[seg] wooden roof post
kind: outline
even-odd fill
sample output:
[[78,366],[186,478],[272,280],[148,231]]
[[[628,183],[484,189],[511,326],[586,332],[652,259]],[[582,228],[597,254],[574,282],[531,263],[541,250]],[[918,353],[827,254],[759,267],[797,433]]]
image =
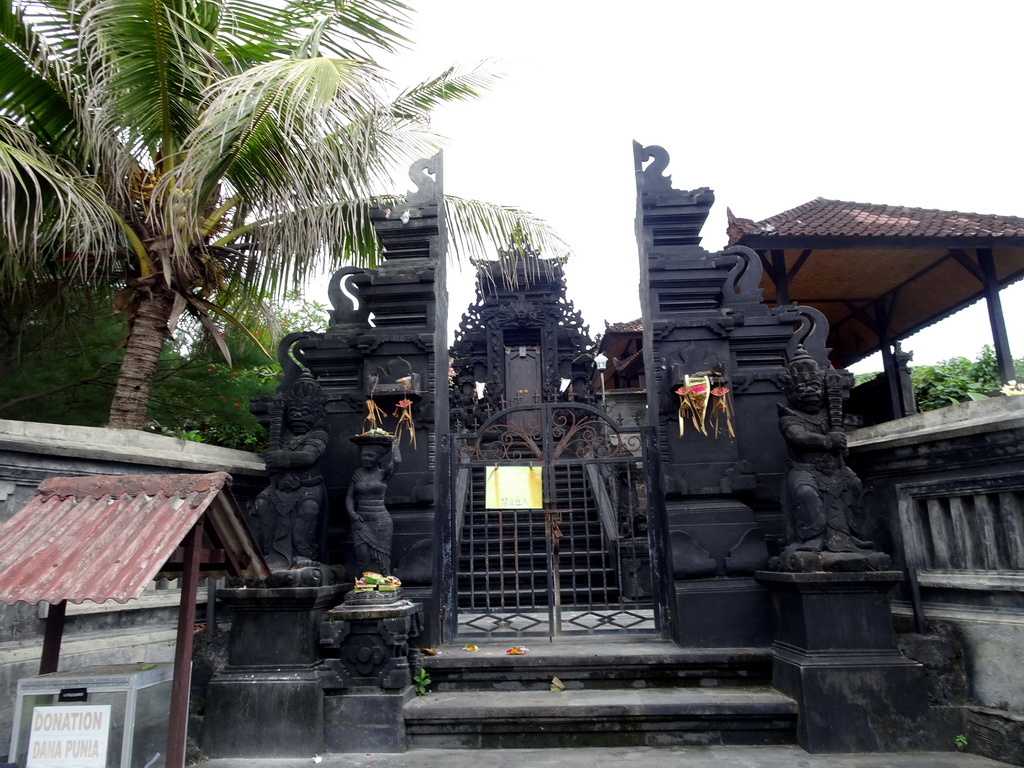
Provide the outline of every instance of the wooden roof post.
[[889,312],[883,300],[876,300],[875,305],[876,320],[884,373],[886,378],[890,413],[893,420],[907,415],[904,409],[904,403],[900,388],[898,364],[893,352],[893,341],[891,337]]
[[183,768],[184,764],[193,641],[200,557],[201,534],[205,515],[200,517],[184,539],[184,561],[182,565],[182,582],[171,697],[168,732],[166,768]]
[[67,602],[65,599],[49,605],[44,633],[44,638],[39,671],[40,675],[57,671],[61,644],[64,627]]
[[1001,306],[999,283],[996,274],[992,250],[988,248],[977,248],[977,257],[984,276],[984,290],[999,374],[1001,379],[1004,384],[1015,378],[1014,367],[1004,318]]
[[770,275],[776,286],[776,306],[782,306],[790,304],[789,291],[789,283],[785,260],[785,251],[781,249],[771,249],[772,270]]

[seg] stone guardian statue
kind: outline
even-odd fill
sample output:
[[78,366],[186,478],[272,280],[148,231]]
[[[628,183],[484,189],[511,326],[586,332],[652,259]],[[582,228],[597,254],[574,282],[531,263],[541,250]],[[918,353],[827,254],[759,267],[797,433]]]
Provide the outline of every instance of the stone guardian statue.
[[[270,484],[256,497],[250,517],[254,534],[272,571],[313,568],[318,571],[320,552],[319,535],[326,494],[319,463],[328,445],[328,434],[325,428],[325,394],[309,371],[302,373],[285,394],[276,396],[272,404],[273,414],[270,429],[270,445],[262,455],[271,474]],[[297,579],[305,584],[309,578]]]
[[862,485],[860,480],[846,464],[847,442],[842,423],[840,382],[831,380],[801,345],[788,364],[784,383],[789,405],[779,407],[779,425],[788,449],[788,469],[785,480],[784,504],[789,540],[777,564],[782,570],[799,571],[837,570],[842,571],[877,570],[889,565],[889,556],[875,551],[873,543],[860,538],[856,529]]

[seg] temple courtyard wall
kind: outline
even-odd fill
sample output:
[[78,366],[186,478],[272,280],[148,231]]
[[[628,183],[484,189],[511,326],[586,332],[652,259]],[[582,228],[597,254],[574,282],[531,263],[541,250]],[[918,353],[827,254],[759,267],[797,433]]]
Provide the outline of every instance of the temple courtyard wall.
[[[864,511],[882,549],[893,553],[895,565],[909,577],[893,594],[893,611],[902,651],[929,668],[931,702],[948,729],[950,745],[955,735],[966,734],[971,751],[1024,765],[1024,674],[1018,660],[1024,656],[1024,398],[1000,398],[954,406],[849,433],[850,463],[865,483]],[[6,520],[31,498],[38,483],[52,476],[227,471],[234,477],[233,492],[244,507],[267,481],[262,460],[252,454],[142,433],[0,420],[0,520]],[[61,670],[99,664],[172,660],[178,591],[173,583],[127,605],[68,605],[68,623],[61,653]],[[45,620],[45,606],[0,606],[0,740],[8,741],[17,679],[37,674]]]
[[905,572],[907,579],[893,592],[893,613],[902,651],[929,668],[932,707],[948,708],[950,736],[965,734],[972,752],[1024,765],[1024,624],[1024,397],[1003,397],[964,403],[851,432],[849,462],[864,482],[863,510],[883,549],[894,554],[894,567]]
[[[0,523],[8,519],[32,498],[38,483],[55,476],[229,472],[233,479],[232,491],[243,507],[267,482],[263,461],[255,454],[135,431],[0,420]],[[113,601],[100,605],[87,600],[79,605],[68,603],[59,671],[73,670],[88,666],[173,661],[180,592],[179,581],[156,583],[141,598],[122,605]],[[17,680],[38,675],[47,608],[45,602],[37,606],[19,602],[12,606],[0,605],[0,756],[6,753],[10,740]],[[199,589],[200,616],[207,601],[207,589]],[[197,638],[197,647],[203,647],[202,638]]]

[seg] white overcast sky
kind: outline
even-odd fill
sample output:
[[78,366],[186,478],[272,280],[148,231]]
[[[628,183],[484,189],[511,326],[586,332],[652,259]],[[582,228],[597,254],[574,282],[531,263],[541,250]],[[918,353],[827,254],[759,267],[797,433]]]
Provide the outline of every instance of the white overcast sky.
[[[1024,1],[1012,0],[962,2],[901,0],[731,1],[652,0],[630,3],[572,0],[408,0],[416,10],[410,35],[415,47],[390,65],[397,82],[408,85],[451,64],[472,65],[485,59],[505,76],[481,101],[444,107],[431,126],[449,139],[444,158],[446,193],[518,206],[545,218],[573,247],[576,259],[566,269],[569,295],[596,335],[609,323],[639,318],[637,251],[633,228],[635,197],[631,140],[666,147],[675,188],[712,187],[718,200],[702,233],[704,246],[713,251],[725,247],[725,209],[757,221],[817,198],[1024,216],[1024,154],[1021,150],[1024,97],[1021,33],[1024,28]],[[918,365],[961,355],[973,358],[990,337],[984,307],[977,306],[907,342]],[[1024,357],[1024,284],[1002,292],[1013,353]],[[455,323],[472,296],[468,268],[449,285]]]

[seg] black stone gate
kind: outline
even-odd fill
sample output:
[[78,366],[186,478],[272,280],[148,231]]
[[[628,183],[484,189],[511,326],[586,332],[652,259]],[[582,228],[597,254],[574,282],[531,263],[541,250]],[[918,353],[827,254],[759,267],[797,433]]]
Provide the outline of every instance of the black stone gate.
[[450,561],[444,576],[449,606],[456,608],[445,624],[458,639],[622,632],[652,633],[658,630],[651,586],[651,551],[640,431],[622,432],[599,408],[570,401],[514,405],[487,419],[476,432],[452,435],[453,490]]

